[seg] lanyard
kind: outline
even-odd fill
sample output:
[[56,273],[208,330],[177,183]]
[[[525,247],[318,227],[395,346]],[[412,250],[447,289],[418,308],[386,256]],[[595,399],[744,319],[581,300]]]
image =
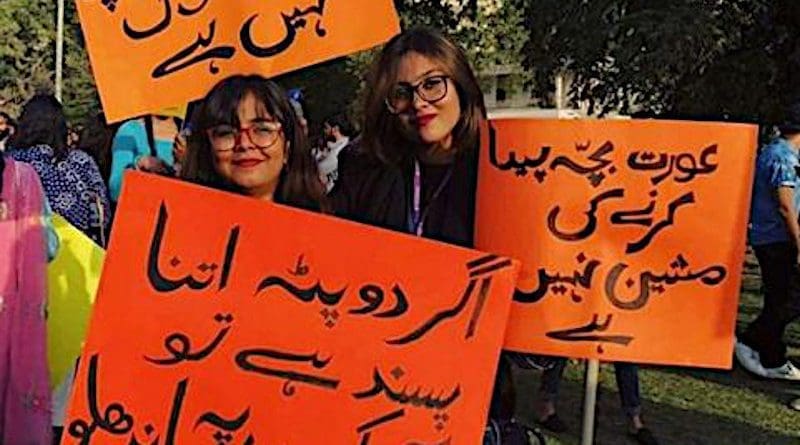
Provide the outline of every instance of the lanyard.
[[411,232],[417,236],[423,236],[425,220],[430,209],[433,203],[441,194],[453,175],[454,166],[451,166],[433,194],[424,209],[421,208],[422,194],[422,174],[419,162],[415,159],[414,164],[413,193],[413,199],[411,212],[409,220],[409,228]]

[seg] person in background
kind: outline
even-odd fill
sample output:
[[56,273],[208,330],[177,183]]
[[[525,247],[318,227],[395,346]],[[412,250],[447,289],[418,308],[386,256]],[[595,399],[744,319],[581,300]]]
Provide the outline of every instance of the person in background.
[[71,150],[77,148],[80,138],[80,133],[82,133],[83,129],[82,127],[68,127],[67,143],[67,147]]
[[338,157],[341,151],[350,143],[351,139],[354,135],[354,129],[347,116],[343,113],[339,113],[326,119],[323,126],[323,132],[325,139],[326,149],[322,151],[323,155],[317,160],[319,169],[320,177],[328,192],[332,190],[338,176]]
[[104,114],[101,112],[88,119],[83,128],[76,148],[89,154],[93,159],[97,165],[104,180],[108,184],[110,179],[111,169],[111,147],[113,140],[113,130],[107,125]]
[[62,105],[51,95],[37,95],[24,105],[19,122],[19,129],[11,141],[8,153],[13,159],[32,165],[40,178],[48,201],[54,211],[101,246],[105,245],[105,235],[109,222],[110,207],[106,185],[94,160],[84,151],[67,149],[67,127]]
[[760,266],[764,291],[764,305],[759,315],[740,336],[735,346],[735,354],[739,363],[748,371],[761,377],[767,378],[800,381],[800,371],[786,356],[787,347],[783,338],[788,325],[800,316],[800,225],[798,221],[798,210],[800,206],[800,154],[800,102],[796,102],[787,109],[785,121],[779,126],[780,134],[762,148],[757,158],[750,218],[749,239]]
[[176,136],[173,145],[173,151],[174,167],[176,176],[180,177],[181,175],[182,167],[185,162],[187,146],[189,137],[191,136],[192,128],[190,123],[185,123],[184,127],[181,130]]
[[285,92],[275,83],[257,75],[245,76],[237,75],[224,80],[215,86],[195,112],[192,123],[193,130],[188,141],[188,148],[181,178],[212,188],[228,191],[265,201],[272,201],[315,211],[326,210],[324,188],[319,180],[316,165],[310,153],[310,148],[295,112]]
[[[17,132],[19,127],[18,128],[18,123],[16,120],[12,119],[7,123],[9,131],[7,141],[10,141]],[[7,149],[7,144],[6,147]]]
[[309,127],[308,122],[305,116],[304,108],[302,104],[303,99],[303,95],[302,90],[298,89],[291,89],[287,94],[289,98],[291,104],[297,117],[299,125],[306,137],[308,137],[309,131]]
[[0,348],[0,432],[0,444],[17,444],[50,445],[52,440],[51,397],[47,357],[45,308],[47,291],[46,270],[49,243],[46,237],[46,200],[40,180],[31,166],[14,160],[0,153]]
[[[642,445],[657,445],[658,441],[651,430],[645,426],[642,417],[640,390],[637,365],[629,363],[618,362],[614,364],[616,380],[623,412],[630,425],[629,433],[632,439]],[[567,358],[556,358],[555,366],[545,369],[542,375],[539,396],[540,402],[537,410],[539,424],[544,428],[555,433],[562,433],[567,431],[568,427],[559,417],[556,409],[561,380],[567,364]]]
[[12,118],[8,113],[4,112],[0,112],[0,152],[5,151],[7,142],[13,134],[15,129],[15,125]]
[[[475,75],[463,50],[436,31],[419,28],[406,31],[390,40],[374,62],[367,82],[363,130],[359,146],[342,151],[339,157],[339,175],[331,196],[338,216],[364,223],[465,247],[473,247],[479,140],[479,129],[486,116],[483,95]],[[514,394],[509,361],[501,357],[494,392],[487,436],[508,445],[528,445],[535,433],[514,419]]]
[[121,189],[125,170],[132,169],[170,176],[174,175],[174,169],[173,146],[182,124],[180,119],[164,116],[148,116],[128,121],[119,128],[112,143],[112,160],[109,187],[112,201],[117,202]]
[[327,141],[325,135],[320,135],[313,139],[312,146],[312,156],[318,164],[326,155],[328,150]]

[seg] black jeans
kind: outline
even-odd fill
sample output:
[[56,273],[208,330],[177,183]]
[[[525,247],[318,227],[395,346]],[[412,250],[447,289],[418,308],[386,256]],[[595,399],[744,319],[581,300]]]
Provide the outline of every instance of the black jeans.
[[785,242],[754,246],[754,250],[760,267],[764,289],[764,305],[758,318],[750,324],[739,340],[759,353],[762,365],[766,368],[776,368],[786,363],[786,345],[783,340],[786,327],[800,316],[800,270],[797,265],[797,248],[791,243]]

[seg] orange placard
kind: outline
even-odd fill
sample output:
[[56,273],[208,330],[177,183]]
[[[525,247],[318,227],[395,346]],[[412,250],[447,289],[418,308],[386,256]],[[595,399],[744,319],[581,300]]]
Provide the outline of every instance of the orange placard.
[[266,76],[272,76],[373,47],[387,40],[399,31],[399,22],[392,0],[153,0],[76,0],[95,78],[107,118],[111,123],[203,97],[217,81],[234,74],[257,73]]
[[482,249],[523,260],[505,345],[507,349],[553,355],[617,361],[730,368],[758,129],[749,125],[662,121],[616,121],[496,120],[484,135],[479,178],[476,244]]
[[124,183],[122,199],[74,392],[65,434],[64,444],[194,444],[223,442],[233,444],[475,444],[481,440],[518,267],[510,260],[152,176],[130,172]]

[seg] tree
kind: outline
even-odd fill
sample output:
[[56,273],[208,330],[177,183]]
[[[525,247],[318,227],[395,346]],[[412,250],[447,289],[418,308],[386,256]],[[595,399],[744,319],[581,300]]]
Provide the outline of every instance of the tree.
[[[0,4],[0,40],[3,44],[0,48],[0,103],[3,109],[16,113],[24,102],[37,92],[52,92],[55,78],[56,2],[49,0],[3,0]],[[68,117],[76,119],[100,110],[97,95],[83,43],[74,2],[68,2],[65,14],[65,38],[64,103]]]
[[76,2],[67,0],[66,19],[64,84],[63,98],[68,117],[76,120],[91,117],[102,110],[97,89],[92,72],[88,54],[85,49],[86,46],[76,7]]
[[740,2],[749,4],[751,9],[743,12],[753,18],[742,29],[740,41],[692,82],[688,82],[676,95],[675,110],[679,113],[691,115],[707,115],[713,109],[736,120],[778,123],[783,117],[783,111],[786,105],[800,99],[800,86],[797,72],[800,68],[800,3],[790,0]]
[[[16,111],[23,102],[38,90],[51,88],[52,81],[55,28],[55,2],[18,0],[6,0],[0,4],[0,40],[3,44],[0,48],[0,97],[5,107]],[[43,21],[43,17],[52,18],[52,23]]]
[[524,63],[534,74],[535,84],[541,95],[552,91],[552,78],[562,72],[572,78],[571,99],[589,104],[590,111],[601,115],[611,111],[631,112],[641,110],[675,116],[726,118],[741,120],[773,120],[797,84],[791,74],[795,72],[798,49],[798,4],[791,0],[674,0],[659,2],[643,0],[527,0],[529,39]]
[[[416,25],[427,25],[444,31],[466,48],[474,67],[480,72],[498,65],[518,67],[528,35],[524,30],[524,13],[521,0],[468,0],[463,4],[458,0],[395,0],[404,28]],[[23,102],[38,91],[52,91],[55,67],[55,2],[51,0],[3,0],[0,4],[0,39],[4,44],[0,51],[0,105],[16,113]],[[281,76],[279,80],[286,88],[299,87],[304,89],[311,123],[318,125],[325,116],[349,107],[359,93],[365,70],[374,52],[367,52]],[[86,52],[74,2],[68,1],[66,15],[64,90],[64,103],[69,117],[76,119],[100,111],[97,93]]]

